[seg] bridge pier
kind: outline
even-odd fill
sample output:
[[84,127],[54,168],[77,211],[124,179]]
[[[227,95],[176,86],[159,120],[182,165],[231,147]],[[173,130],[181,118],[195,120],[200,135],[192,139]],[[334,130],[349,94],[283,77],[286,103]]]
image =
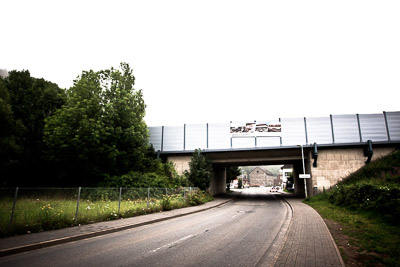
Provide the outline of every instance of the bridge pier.
[[211,195],[215,195],[222,194],[226,193],[226,179],[227,169],[225,166],[215,165],[213,166],[214,176],[210,184],[210,186],[209,191]]

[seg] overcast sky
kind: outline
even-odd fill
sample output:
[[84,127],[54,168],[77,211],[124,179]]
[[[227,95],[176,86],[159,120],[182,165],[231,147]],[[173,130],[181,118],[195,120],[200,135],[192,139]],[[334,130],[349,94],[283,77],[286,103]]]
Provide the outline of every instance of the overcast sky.
[[29,69],[32,76],[52,81],[65,88],[72,86],[74,79],[84,70],[99,70],[118,66],[121,61],[129,63],[135,73],[137,89],[142,89],[147,107],[146,121],[149,126],[238,121],[243,120],[275,120],[279,118],[328,116],[329,114],[378,113],[385,111],[399,111],[400,77],[400,1],[337,0],[333,1],[275,1],[217,1],[164,0],[122,1],[61,1],[2,0],[0,16],[1,29],[0,54],[0,69],[15,70]]

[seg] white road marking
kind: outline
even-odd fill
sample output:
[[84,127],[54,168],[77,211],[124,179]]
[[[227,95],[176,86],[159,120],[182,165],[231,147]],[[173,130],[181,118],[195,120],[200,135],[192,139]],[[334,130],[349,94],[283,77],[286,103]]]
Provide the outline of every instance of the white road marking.
[[193,238],[193,235],[189,235],[187,236],[182,238],[178,240],[165,245],[151,251],[149,252],[156,252],[161,249],[168,247],[171,247],[184,241],[187,239],[191,238],[192,236]]

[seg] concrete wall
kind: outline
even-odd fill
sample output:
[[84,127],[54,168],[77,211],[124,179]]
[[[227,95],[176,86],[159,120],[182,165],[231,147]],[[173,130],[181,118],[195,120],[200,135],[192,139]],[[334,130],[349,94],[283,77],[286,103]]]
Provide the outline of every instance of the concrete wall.
[[[328,189],[336,184],[350,174],[358,170],[365,165],[366,157],[364,156],[362,148],[342,148],[338,149],[318,149],[318,164],[317,168],[312,167],[310,172],[312,177],[310,182],[308,192],[313,194],[324,189],[322,188]],[[375,148],[374,146],[372,160],[375,160],[381,157],[389,154],[396,149],[393,147],[389,147]],[[311,153],[310,151],[308,158],[311,158]],[[310,160],[308,164],[312,164]]]
[[167,158],[167,160],[173,163],[175,167],[175,170],[179,173],[177,174],[181,175],[183,174],[185,170],[189,171],[189,162],[191,161],[191,157],[193,156],[181,155],[175,155]]

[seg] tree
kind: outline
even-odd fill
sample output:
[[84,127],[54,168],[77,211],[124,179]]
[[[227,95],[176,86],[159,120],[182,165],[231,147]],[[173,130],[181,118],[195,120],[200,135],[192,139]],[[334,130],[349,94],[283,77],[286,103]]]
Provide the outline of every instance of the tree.
[[25,70],[23,71],[11,71],[6,78],[1,78],[1,89],[2,122],[2,136],[0,137],[3,148],[6,143],[7,147],[7,158],[1,157],[3,169],[1,173],[3,184],[38,185],[39,181],[31,178],[36,177],[44,177],[43,173],[45,164],[43,157],[43,139],[44,119],[54,113],[65,101],[65,92],[55,84],[45,80],[31,77],[29,71]]
[[227,184],[229,181],[229,183],[233,180],[235,180],[240,174],[241,176],[241,169],[237,166],[229,166],[231,167],[227,167],[227,171],[226,180]]
[[237,166],[229,166],[231,167],[227,167],[226,172],[226,176],[227,190],[231,189],[230,188],[230,183],[238,177],[241,173],[241,169]]
[[9,93],[5,85],[3,78],[0,77],[0,129],[1,127],[0,136],[0,175],[2,178],[1,185],[6,185],[7,172],[12,164],[12,163],[18,156],[21,152],[21,148],[17,143],[16,137],[18,134],[18,129],[12,113],[11,101]]
[[211,160],[206,155],[202,154],[200,149],[196,149],[192,156],[189,166],[188,180],[192,183],[193,186],[198,187],[202,190],[208,190],[211,180],[213,176],[213,172]]
[[239,178],[238,181],[238,187],[240,190],[243,186],[243,183],[242,178]]
[[106,177],[125,174],[131,171],[143,171],[146,167],[146,155],[149,151],[147,126],[144,121],[145,105],[141,91],[133,88],[135,79],[128,64],[122,62],[119,69],[113,68],[96,72],[92,70],[83,72],[74,83],[73,87],[68,91],[66,104],[52,116],[46,119],[44,139],[47,147],[48,158],[56,165],[60,167],[59,183],[65,185],[95,185]]

